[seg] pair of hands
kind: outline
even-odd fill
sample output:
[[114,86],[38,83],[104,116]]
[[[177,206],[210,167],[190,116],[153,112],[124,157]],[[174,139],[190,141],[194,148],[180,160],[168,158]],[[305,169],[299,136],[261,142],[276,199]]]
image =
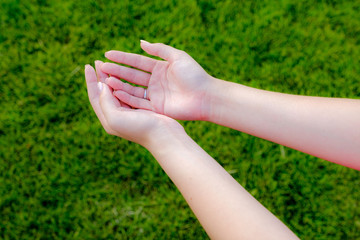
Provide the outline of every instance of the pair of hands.
[[[130,66],[135,68],[126,67],[113,63],[94,62],[96,71],[88,64],[85,68],[85,74],[89,98],[92,106],[104,129],[110,134],[115,135],[140,144],[146,147],[158,137],[166,135],[171,131],[183,131],[182,126],[173,119],[184,120],[206,120],[208,105],[207,93],[214,79],[204,71],[198,63],[186,53],[166,45],[159,43],[152,44],[141,40],[141,46],[148,54],[160,57],[166,61],[159,60],[131,53],[116,51],[110,51],[104,54],[109,60]],[[144,99],[144,88],[131,85],[120,80],[121,79],[139,85],[147,87],[147,99]]]

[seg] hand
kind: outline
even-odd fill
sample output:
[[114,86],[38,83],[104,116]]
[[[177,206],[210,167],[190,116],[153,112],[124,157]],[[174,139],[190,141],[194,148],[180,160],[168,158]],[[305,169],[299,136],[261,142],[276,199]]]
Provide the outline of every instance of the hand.
[[[115,135],[140,144],[147,148],[150,148],[152,143],[157,140],[158,137],[165,137],[172,133],[181,131],[184,132],[182,126],[176,121],[170,118],[150,111],[138,109],[132,109],[125,105],[119,102],[119,100],[113,96],[111,88],[100,81],[104,79],[105,75],[100,72],[96,75],[95,70],[90,66],[86,64],[85,73],[89,99],[94,110],[105,130],[110,134]],[[101,62],[96,62],[95,65],[100,66]],[[97,76],[98,74],[100,82],[98,82]]]
[[[206,120],[209,109],[208,110],[207,92],[214,79],[204,71],[202,67],[192,58],[186,53],[166,45],[159,43],[152,44],[142,40],[141,46],[146,52],[152,55],[161,57],[167,61],[162,61],[135,54],[116,51],[109,51],[104,55],[110,60],[137,68],[137,69],[122,66],[112,63],[104,63],[101,67],[102,71],[112,76],[106,80],[106,83],[114,89],[114,95],[121,101],[135,108],[150,110],[180,120]],[[129,82],[147,87],[147,99],[144,99],[144,93],[145,89],[141,87],[135,87],[127,83],[122,82],[118,79],[123,79]]]

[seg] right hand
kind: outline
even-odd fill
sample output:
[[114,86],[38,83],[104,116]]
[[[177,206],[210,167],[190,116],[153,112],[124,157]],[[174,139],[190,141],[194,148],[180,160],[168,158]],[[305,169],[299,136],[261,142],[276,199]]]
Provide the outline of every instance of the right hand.
[[[116,51],[109,51],[104,55],[110,60],[137,68],[143,71],[110,63],[104,63],[101,67],[102,71],[112,76],[106,80],[107,84],[114,89],[114,94],[120,101],[125,103],[134,108],[150,110],[179,120],[206,120],[209,110],[208,101],[208,96],[209,86],[214,82],[214,78],[209,75],[195,60],[186,53],[161,43],[150,43],[142,41],[141,46],[146,52],[152,55],[160,57],[167,61],[162,61],[147,57],[135,54]],[[129,82],[147,87],[147,99],[144,99],[144,88],[140,87],[135,87],[118,79],[123,79]]]

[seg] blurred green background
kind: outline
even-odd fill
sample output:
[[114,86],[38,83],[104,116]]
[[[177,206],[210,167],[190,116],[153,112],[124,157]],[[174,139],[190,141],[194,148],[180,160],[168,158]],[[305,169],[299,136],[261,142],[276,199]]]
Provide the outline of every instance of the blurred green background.
[[[208,237],[180,194],[150,154],[142,147],[105,133],[91,108],[87,96],[83,71],[84,65],[97,59],[105,60],[103,52],[114,49],[143,54],[139,46],[139,39],[168,44],[188,52],[213,76],[254,87],[288,93],[332,97],[360,98],[360,1],[302,1],[294,0],[272,1],[206,1],[202,0],[164,1],[134,1],[126,0],[94,1],[0,0],[0,200],[0,239],[207,239]],[[302,239],[360,239],[360,176],[359,172],[229,129],[205,122],[184,122],[185,129],[208,153],[216,159],[254,196],[285,223]]]

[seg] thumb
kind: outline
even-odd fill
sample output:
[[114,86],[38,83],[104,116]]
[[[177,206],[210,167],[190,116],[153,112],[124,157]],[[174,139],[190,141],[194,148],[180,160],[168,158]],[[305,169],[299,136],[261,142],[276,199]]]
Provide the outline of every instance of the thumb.
[[114,118],[114,113],[119,109],[120,105],[119,101],[113,95],[109,86],[108,85],[101,82],[98,82],[98,87],[101,92],[99,98],[100,106],[104,115],[108,122],[113,118]]
[[141,43],[140,44],[142,49],[146,52],[151,55],[157,56],[161,58],[169,61],[173,61],[181,55],[182,55],[183,51],[177,49],[170,46],[166,45],[162,43],[150,43],[144,40],[140,40]]

